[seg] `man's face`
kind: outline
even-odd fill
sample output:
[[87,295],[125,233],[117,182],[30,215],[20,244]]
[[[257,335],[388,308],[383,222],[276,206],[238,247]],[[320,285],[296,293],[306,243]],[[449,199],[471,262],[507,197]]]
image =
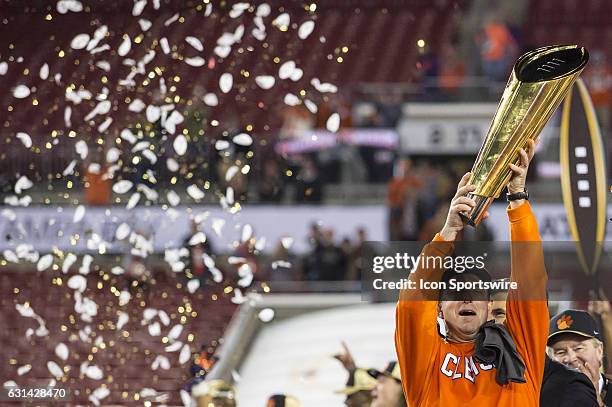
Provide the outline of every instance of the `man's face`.
[[398,405],[403,395],[401,384],[391,377],[383,375],[379,376],[377,386],[372,392],[373,399],[371,407],[392,407]]
[[506,319],[506,305],[507,293],[497,293],[491,296],[491,306],[489,315],[487,320],[494,320],[498,324],[503,324]]
[[452,338],[464,341],[475,340],[480,328],[487,320],[490,310],[491,302],[487,301],[472,301],[466,300],[464,301],[441,301],[441,308],[442,316],[446,323],[449,333]]
[[603,358],[603,347],[591,338],[587,338],[573,333],[565,333],[558,336],[558,338],[551,346],[553,353],[553,358],[557,361],[567,366],[584,372],[585,368],[585,364],[592,367],[600,368]]
[[345,406],[350,407],[370,407],[372,400],[371,392],[363,390],[347,396],[345,400]]

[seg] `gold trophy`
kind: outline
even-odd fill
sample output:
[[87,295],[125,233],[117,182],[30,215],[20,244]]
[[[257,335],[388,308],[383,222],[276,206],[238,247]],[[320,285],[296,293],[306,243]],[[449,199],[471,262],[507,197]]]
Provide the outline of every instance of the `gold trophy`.
[[472,226],[478,225],[493,200],[497,198],[509,181],[512,173],[509,167],[510,163],[518,164],[520,160],[518,150],[526,147],[529,139],[535,139],[544,127],[568,92],[584,68],[589,58],[586,48],[575,45],[566,46],[547,46],[526,53],[517,60],[503,94],[497,110],[471,171],[469,183],[476,186],[476,190],[467,196],[476,201],[476,206],[469,212],[462,214],[465,221]]

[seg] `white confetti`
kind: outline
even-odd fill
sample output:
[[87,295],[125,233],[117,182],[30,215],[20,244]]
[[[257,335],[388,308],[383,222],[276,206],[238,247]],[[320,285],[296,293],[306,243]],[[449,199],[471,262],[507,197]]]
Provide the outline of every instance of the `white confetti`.
[[176,325],[172,327],[168,334],[168,337],[175,340],[179,338],[183,330],[183,325],[179,324]]
[[119,305],[122,306],[126,305],[130,300],[131,299],[131,295],[128,291],[124,290],[120,293],[119,298]]
[[269,308],[265,308],[259,312],[258,316],[261,321],[265,323],[272,321],[274,317],[275,313],[273,309]]
[[86,290],[87,284],[87,280],[84,276],[80,275],[74,275],[67,281],[67,286],[72,289],[78,291],[82,293]]
[[29,365],[24,365],[19,367],[17,370],[18,377],[19,376],[21,376],[27,373],[31,370],[32,366],[28,364]]
[[148,328],[149,335],[154,336],[159,336],[161,332],[161,328],[158,322],[154,322],[154,323],[149,325]]
[[316,104],[310,100],[305,98],[304,103],[307,108],[312,114],[316,114],[318,110],[318,108]]
[[234,295],[231,300],[232,303],[239,305],[244,303],[247,299],[242,293],[242,292],[239,288],[235,288],[233,291]]
[[240,167],[233,165],[227,169],[225,176],[225,181],[228,182],[238,173]]
[[290,77],[291,80],[295,82],[301,79],[303,75],[303,70],[299,68],[296,68],[292,73]]
[[318,91],[322,93],[336,93],[338,88],[334,85],[329,83],[321,83],[319,79],[314,77],[311,81],[311,85]]
[[77,162],[76,160],[73,160],[64,170],[62,173],[64,177],[65,176],[73,174],[75,166],[76,166]]
[[169,352],[174,352],[182,348],[183,343],[179,341],[177,341],[168,346],[164,348],[164,351]]
[[294,242],[294,239],[291,237],[284,237],[282,238],[281,239],[281,243],[284,249],[289,250],[292,246]]
[[228,93],[232,89],[233,83],[233,77],[231,73],[227,73],[222,74],[219,80],[219,84],[220,88],[223,93]]
[[272,25],[283,31],[284,31],[289,27],[290,23],[290,17],[288,13],[281,13],[277,18],[272,21]]
[[42,256],[37,263],[37,271],[43,271],[49,268],[53,263],[53,256],[52,254],[48,254],[43,256]]
[[233,137],[232,141],[236,144],[243,146],[249,146],[251,145],[253,141],[250,135],[249,135],[245,133],[241,133]]
[[3,61],[4,62],[0,62],[0,75],[5,75],[7,73],[8,69],[8,65],[7,63]]
[[224,150],[230,147],[230,143],[226,140],[217,140],[215,144],[215,149],[219,151]]
[[191,279],[187,284],[187,286],[188,292],[192,294],[195,293],[200,286],[200,280],[198,279]]
[[72,109],[70,106],[66,106],[64,110],[64,122],[66,126],[67,127],[71,127],[71,121]]
[[164,38],[161,38],[159,43],[162,48],[163,53],[167,55],[170,53],[170,47],[168,41],[166,37],[162,37]]
[[225,220],[223,219],[214,219],[212,223],[212,228],[219,237],[223,236],[222,235],[222,230],[225,224]]
[[305,40],[312,32],[314,28],[315,24],[314,21],[310,20],[301,24],[298,30],[298,36],[301,40]]
[[171,191],[168,192],[166,196],[167,199],[169,204],[174,207],[180,204],[180,197],[176,192],[171,190]]
[[335,113],[331,114],[326,123],[326,127],[329,131],[334,133],[338,131],[340,124],[340,117],[338,113]]
[[187,149],[187,141],[183,134],[179,134],[175,139],[173,142],[173,147],[176,153],[180,156],[184,155],[186,153]]
[[275,83],[275,79],[273,76],[267,75],[260,75],[255,78],[255,81],[258,86],[265,90],[269,89],[273,87]]
[[22,132],[18,132],[16,135],[17,139],[19,139],[26,148],[30,148],[32,146],[32,142],[31,138],[28,133]]
[[29,96],[31,92],[30,88],[24,85],[17,85],[13,90],[13,96],[16,98],[20,99],[25,98]]
[[62,267],[62,272],[65,274],[69,271],[70,267],[76,262],[77,258],[73,253],[69,253],[64,260]]
[[55,377],[59,379],[60,378],[64,376],[64,372],[63,371],[57,363],[53,361],[48,361],[47,363],[47,367],[50,373]]
[[15,212],[13,210],[7,209],[3,209],[1,212],[2,216],[6,218],[10,221],[12,222],[16,220],[17,216]]
[[259,17],[266,17],[271,14],[271,9],[270,5],[266,3],[263,3],[259,5],[256,11],[256,15]]
[[39,71],[39,77],[43,80],[47,80],[49,76],[49,65],[46,63],[42,65]]
[[131,181],[127,180],[120,180],[113,185],[112,189],[115,193],[119,194],[123,194],[127,192],[132,188],[133,184]]
[[28,177],[24,175],[19,178],[16,182],[14,188],[16,194],[20,194],[25,190],[30,188],[34,185],[32,181],[28,179]]
[[87,254],[83,257],[83,258],[81,266],[79,269],[79,273],[85,275],[89,274],[90,270],[90,267],[93,261],[93,257],[91,255]]
[[99,61],[94,64],[97,66],[97,67],[107,72],[110,72],[111,68],[110,63],[106,61]]
[[88,34],[82,33],[84,34],[79,34],[73,38],[70,45],[72,49],[78,50],[83,49],[86,47],[90,40],[90,38]]
[[286,79],[290,78],[296,68],[296,65],[294,61],[291,60],[284,63],[280,66],[278,74],[280,79]]
[[177,13],[175,14],[164,22],[164,26],[168,27],[170,25],[179,19],[179,13]]
[[189,57],[184,59],[185,63],[191,66],[196,67],[200,67],[205,65],[206,64],[206,60],[201,57],[197,56],[195,57]]
[[121,153],[120,150],[114,147],[110,147],[112,148],[109,148],[106,154],[106,162],[108,163],[112,163],[117,162],[119,158]]
[[239,281],[238,280],[238,285],[242,287],[246,287],[250,286],[252,282],[254,277],[251,266],[247,263],[246,263],[239,267],[238,272],[239,276],[241,277]]
[[146,6],[147,0],[139,0],[135,2],[132,10],[132,14],[133,16],[137,16],[141,15],[143,11],[145,6]]
[[92,366],[88,366],[85,372],[85,375],[89,378],[93,380],[102,380],[104,375],[102,369],[95,365]]
[[172,158],[168,158],[166,162],[167,167],[170,171],[174,172],[178,171],[180,167],[179,166],[178,162]]
[[131,49],[131,42],[130,37],[126,34],[122,42],[117,51],[118,55],[123,57],[124,56],[128,54]]
[[116,329],[119,330],[129,321],[129,317],[127,313],[120,311],[119,310],[119,315],[118,320],[116,325]]
[[145,107],[146,106],[143,101],[137,98],[133,100],[128,107],[128,110],[134,112],[141,112]]
[[152,24],[149,20],[143,19],[139,19],[138,22],[142,31],[147,31],[152,25]]
[[191,352],[190,348],[188,344],[185,344],[182,348],[180,353],[179,356],[179,364],[183,364],[187,362],[191,359]]
[[207,106],[211,106],[213,107],[218,105],[218,99],[215,93],[208,93],[203,97],[203,101]]
[[96,106],[84,119],[86,121],[90,120],[97,115],[102,115],[106,114],[110,111],[111,107],[111,102],[107,100],[101,100]]
[[77,223],[81,221],[84,217],[86,212],[85,206],[83,205],[79,205],[76,209],[74,213],[73,219],[73,223]]
[[201,244],[205,242],[206,240],[206,235],[202,231],[195,233],[190,239],[188,243],[190,246]]
[[243,228],[242,230],[241,239],[242,242],[245,242],[251,238],[253,234],[253,229],[251,225],[250,224],[246,224]]
[[75,145],[75,149],[77,153],[83,161],[87,156],[88,154],[88,147],[87,143],[83,140],[78,140]]
[[133,194],[132,195],[128,201],[128,202],[126,206],[127,209],[131,209],[135,207],[138,203],[140,199],[141,195],[141,194],[137,192]]
[[77,0],[59,0],[56,6],[57,10],[60,14],[65,14],[69,11],[76,12],[80,12],[83,10],[83,6],[81,2]]
[[115,275],[120,275],[124,274],[124,269],[122,267],[118,266],[114,266],[111,270],[111,273]]
[[176,125],[181,124],[184,120],[184,119],[183,115],[179,112],[175,110],[170,115],[166,120],[164,124],[164,128],[171,134],[174,134],[176,131]]
[[287,93],[284,98],[284,103],[290,106],[295,106],[300,104],[300,100],[296,95],[289,93]]
[[189,186],[188,186],[186,190],[190,197],[197,201],[203,199],[205,195],[205,194],[197,185],[193,184]]
[[131,144],[134,144],[137,140],[137,139],[132,133],[129,129],[123,129],[120,134],[120,137],[126,141]]
[[231,47],[229,46],[228,46],[219,45],[214,48],[214,53],[220,58],[225,58],[229,55],[231,51]]
[[161,110],[158,106],[149,105],[146,110],[146,116],[148,121],[152,123],[155,123],[161,116]]
[[151,308],[146,308],[143,312],[143,318],[148,321],[149,320],[153,319],[154,317],[158,315],[158,310]]
[[230,10],[229,15],[230,17],[234,19],[238,17],[243,14],[244,11],[250,7],[250,3],[237,3],[232,6],[232,10]]
[[160,355],[158,355],[153,362],[151,366],[152,371],[153,370],[157,370],[158,366],[167,371],[170,367],[169,359],[164,356]]
[[67,346],[63,343],[59,343],[56,347],[55,350],[55,354],[62,360],[66,361],[68,358],[69,354],[69,350]]
[[187,36],[185,39],[185,41],[198,51],[200,51],[200,52],[204,50],[203,44],[201,42],[198,38],[191,36]]
[[129,235],[131,231],[130,227],[127,223],[123,222],[125,223],[120,224],[116,230],[115,233],[115,238],[118,240],[122,240],[126,239]]

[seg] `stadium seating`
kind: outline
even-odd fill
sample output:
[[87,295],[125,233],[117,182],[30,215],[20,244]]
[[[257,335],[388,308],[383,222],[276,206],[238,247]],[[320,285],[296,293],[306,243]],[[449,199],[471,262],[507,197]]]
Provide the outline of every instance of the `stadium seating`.
[[[127,306],[119,306],[117,296],[110,292],[110,285],[98,276],[91,274],[87,276],[88,289],[82,294],[98,304],[98,313],[89,325],[74,310],[73,290],[65,286],[71,274],[49,273],[38,274],[32,271],[10,270],[0,273],[0,303],[3,310],[0,314],[0,341],[3,345],[2,360],[0,364],[0,384],[12,379],[22,386],[46,385],[52,377],[47,367],[47,361],[54,361],[65,370],[65,382],[57,385],[71,390],[71,404],[92,405],[88,395],[99,386],[107,386],[111,391],[110,395],[102,400],[103,404],[121,404],[136,400],[140,391],[147,387],[169,394],[168,405],[182,405],[178,392],[191,380],[190,371],[191,360],[183,365],[178,362],[179,351],[165,353],[164,348],[170,344],[162,342],[173,326],[180,323],[181,316],[186,315],[186,320],[178,340],[189,344],[192,352],[197,352],[202,344],[207,344],[220,338],[235,309],[219,287],[207,287],[192,294],[176,286],[181,280],[176,274],[155,273],[156,284],[143,289],[132,289],[133,295]],[[142,325],[145,308],[164,310],[170,319],[169,325],[165,327],[157,316],[152,320],[161,323],[161,335],[150,336],[147,325]],[[39,337],[35,334],[26,339],[27,328],[37,329],[39,325],[34,319],[20,316],[14,305],[26,303],[44,320],[50,334]],[[91,355],[90,363],[103,369],[103,379],[94,381],[80,373],[80,364],[88,360]],[[68,360],[62,361],[55,353],[55,348],[62,341],[69,349]],[[170,362],[170,369],[151,367],[157,355],[164,355]],[[88,325],[92,328],[91,343],[82,342],[77,332]],[[129,320],[120,331],[116,329],[119,309],[129,315]],[[120,288],[128,281],[122,277],[111,277],[110,282]],[[30,363],[31,371],[18,377],[17,368]],[[185,310],[181,314],[179,307],[186,307],[190,304],[192,312],[197,312],[197,317],[192,317]],[[61,277],[62,285],[51,284],[55,277]],[[96,337],[102,337],[104,345],[95,346]],[[96,287],[99,282],[105,282],[102,290]]]

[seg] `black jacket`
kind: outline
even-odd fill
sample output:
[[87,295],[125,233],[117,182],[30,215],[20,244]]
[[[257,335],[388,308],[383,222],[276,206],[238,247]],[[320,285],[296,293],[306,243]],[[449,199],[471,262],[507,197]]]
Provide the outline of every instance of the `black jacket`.
[[596,394],[593,385],[586,375],[572,370],[557,362],[553,361],[546,355],[544,375],[541,389],[540,402],[540,407],[598,407]]

